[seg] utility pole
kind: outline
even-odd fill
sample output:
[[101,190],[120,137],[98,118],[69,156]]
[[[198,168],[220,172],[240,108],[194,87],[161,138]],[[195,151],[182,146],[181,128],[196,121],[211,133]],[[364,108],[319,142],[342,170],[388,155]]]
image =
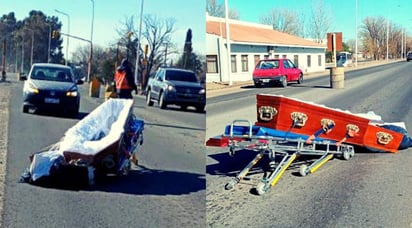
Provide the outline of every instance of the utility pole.
[[[143,10],[144,0],[141,0],[140,20],[140,21],[139,24],[138,46],[136,53],[135,73],[134,78],[136,86],[137,85],[139,84],[138,81],[139,62],[140,58],[141,39],[141,32],[142,24]],[[141,90],[145,90],[144,89],[145,80],[143,75],[141,75],[140,86],[141,84]]]

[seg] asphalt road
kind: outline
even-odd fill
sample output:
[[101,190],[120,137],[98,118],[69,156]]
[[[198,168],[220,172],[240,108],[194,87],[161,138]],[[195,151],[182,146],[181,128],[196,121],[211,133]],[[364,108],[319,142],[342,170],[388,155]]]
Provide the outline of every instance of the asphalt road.
[[[249,177],[236,186],[234,190],[226,191],[223,186],[232,178],[254,157],[255,153],[248,151],[240,151],[234,158],[228,157],[228,148],[207,147],[206,169],[207,191],[206,196],[207,226],[212,227],[411,227],[412,223],[412,148],[401,150],[397,154],[387,153],[372,153],[357,147],[355,157],[348,161],[335,159],[328,162],[316,172],[305,177],[299,175],[299,163],[290,166],[278,183],[264,195],[258,196],[252,191],[262,176],[261,162],[252,171]],[[405,122],[407,128],[412,129],[412,111],[410,99],[412,95],[411,79],[412,65],[406,61],[345,73],[345,89],[329,89],[329,76],[324,76],[306,80],[302,85],[290,85],[286,88],[264,88],[242,87],[239,92],[217,97],[208,98],[207,115],[206,138],[222,134],[225,126],[235,119],[243,119],[256,122],[256,93],[279,94],[357,113],[372,111],[382,116],[385,122]]]
[[[22,113],[21,99],[22,83],[10,77],[9,82],[10,92],[7,153],[7,168],[3,200],[3,227],[202,227],[205,223],[205,185],[204,166],[205,162],[204,147],[205,115],[190,111],[185,112],[172,108],[168,110],[161,110],[156,107],[146,107],[143,97],[135,97],[134,113],[145,121],[144,144],[139,153],[139,167],[135,167],[127,177],[110,177],[87,189],[78,188],[70,189],[61,189],[41,187],[23,183],[18,183],[20,176],[29,163],[29,154],[39,150],[45,146],[58,142],[68,128],[74,125],[78,120],[56,115],[50,115],[26,114]],[[81,86],[82,92],[82,98],[79,117],[83,117],[103,102],[103,98],[92,98],[87,95],[88,84]]]

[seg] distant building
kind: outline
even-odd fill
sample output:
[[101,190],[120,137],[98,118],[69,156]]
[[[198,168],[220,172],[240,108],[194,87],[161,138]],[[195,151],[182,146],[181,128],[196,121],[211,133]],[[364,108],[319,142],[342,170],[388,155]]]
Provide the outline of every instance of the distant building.
[[206,82],[244,81],[251,80],[253,71],[255,66],[260,59],[275,58],[290,58],[304,73],[325,71],[325,56],[326,44],[321,44],[288,34],[273,30],[272,26],[229,19],[230,43],[231,74],[229,79],[228,68],[229,70],[226,35],[226,26],[224,18],[213,17],[206,15],[206,41],[207,45],[206,50]]

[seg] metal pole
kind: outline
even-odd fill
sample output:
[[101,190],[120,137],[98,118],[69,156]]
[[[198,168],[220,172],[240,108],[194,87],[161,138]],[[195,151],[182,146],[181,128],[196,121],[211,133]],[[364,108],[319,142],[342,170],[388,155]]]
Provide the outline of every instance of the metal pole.
[[24,34],[22,37],[22,56],[21,54],[22,58],[21,63],[21,68],[20,72],[23,73],[24,71],[24,42],[25,44],[24,38]]
[[389,37],[389,19],[387,19],[387,30],[386,45],[386,59],[388,62],[389,47],[388,48],[389,42],[388,43]]
[[403,47],[404,49],[403,45],[404,41],[403,43],[404,34],[403,36],[403,30],[402,28],[401,37],[401,61],[403,58]]
[[48,51],[47,62],[50,63],[50,59],[51,45],[51,37],[52,29],[51,31],[51,26],[49,23],[49,34],[48,47]]
[[231,56],[230,39],[230,35],[228,19],[228,4],[227,0],[225,0],[225,16],[226,32],[226,36],[227,54],[227,60],[228,68],[229,86],[233,85],[232,84],[231,71]]
[[355,39],[355,67],[357,67],[358,63],[358,0],[356,0],[356,22]]
[[59,10],[55,9],[56,12],[64,15],[67,16],[68,21],[68,25],[67,40],[66,50],[65,65],[68,65],[68,61],[67,61],[69,56],[68,55],[69,42],[70,28],[70,18],[69,14],[66,13]]
[[34,31],[32,31],[31,47],[31,53],[30,62],[30,66],[32,66],[33,62],[33,56],[34,42]]
[[[141,39],[142,22],[143,10],[144,0],[141,0],[140,20],[139,28],[138,43],[138,47],[136,51],[136,57],[135,70],[135,74],[134,76],[135,80],[135,84],[138,85],[138,79],[139,63],[140,57]],[[144,83],[143,76],[142,76],[140,82],[141,88],[143,91]]]
[[90,82],[91,78],[90,79],[92,69],[93,51],[93,38],[94,20],[94,0],[91,0],[92,4],[92,13],[91,30],[90,47],[90,51],[88,69],[87,81]]

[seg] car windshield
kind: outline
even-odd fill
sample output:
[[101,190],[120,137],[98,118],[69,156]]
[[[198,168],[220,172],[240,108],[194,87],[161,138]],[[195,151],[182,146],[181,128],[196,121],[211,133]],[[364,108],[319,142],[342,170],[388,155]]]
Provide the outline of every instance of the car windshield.
[[37,66],[38,67],[34,67],[31,73],[31,79],[42,80],[52,81],[69,82],[73,82],[71,71],[69,69],[54,67],[48,67],[50,66],[45,67]]
[[256,69],[277,69],[279,66],[279,60],[266,60],[264,61],[260,61],[256,67]]
[[166,73],[166,80],[175,81],[195,82],[198,82],[198,80],[195,74],[191,72],[181,71],[167,70]]

